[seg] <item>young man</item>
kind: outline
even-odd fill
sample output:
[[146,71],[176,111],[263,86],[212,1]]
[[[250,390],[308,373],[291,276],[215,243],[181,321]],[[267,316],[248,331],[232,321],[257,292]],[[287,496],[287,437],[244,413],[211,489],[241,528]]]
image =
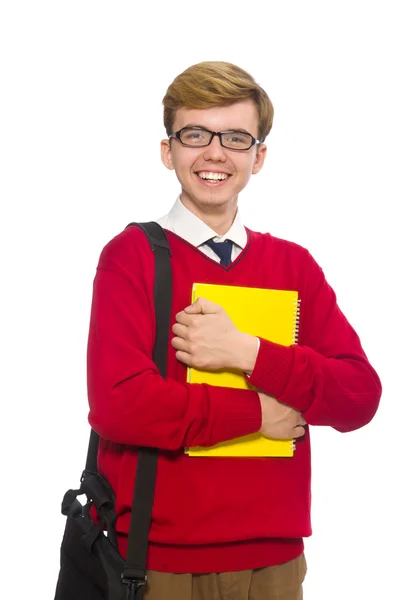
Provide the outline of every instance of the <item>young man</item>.
[[[168,137],[160,143],[164,166],[175,170],[182,192],[170,212],[158,222],[165,228],[172,252],[173,296],[167,379],[163,380],[152,360],[155,326],[153,298],[154,258],[144,235],[139,228],[128,227],[108,243],[102,251],[95,279],[88,349],[89,424],[102,436],[98,466],[116,493],[120,553],[125,555],[138,446],[152,446],[160,449],[148,558],[147,600],[297,600],[302,598],[302,584],[306,570],[302,538],[311,535],[310,512],[310,462],[309,425],[327,425],[345,433],[366,425],[376,413],[381,393],[380,383],[361,346],[359,338],[338,307],[334,293],[326,281],[322,271],[307,250],[295,244],[244,228],[238,214],[238,196],[253,174],[260,172],[267,152],[264,141],[272,126],[273,108],[268,96],[246,71],[228,63],[212,62],[193,65],[174,80],[164,98],[164,121]],[[241,286],[299,290],[301,313],[298,343],[287,347],[238,331],[222,307],[200,298],[191,306],[191,289],[194,281]],[[207,446],[257,432],[276,439],[299,438],[293,458],[191,458],[184,453],[184,447]],[[210,370],[239,369],[253,386],[249,391],[186,383],[187,365]]]

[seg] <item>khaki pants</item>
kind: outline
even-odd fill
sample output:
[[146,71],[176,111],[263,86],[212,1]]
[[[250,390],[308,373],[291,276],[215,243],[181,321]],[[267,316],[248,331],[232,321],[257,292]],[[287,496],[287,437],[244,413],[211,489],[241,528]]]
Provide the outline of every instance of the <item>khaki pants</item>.
[[297,558],[286,563],[271,567],[226,573],[194,574],[177,574],[148,571],[148,582],[144,596],[144,600],[303,600],[302,584],[306,574],[306,563],[304,553]]

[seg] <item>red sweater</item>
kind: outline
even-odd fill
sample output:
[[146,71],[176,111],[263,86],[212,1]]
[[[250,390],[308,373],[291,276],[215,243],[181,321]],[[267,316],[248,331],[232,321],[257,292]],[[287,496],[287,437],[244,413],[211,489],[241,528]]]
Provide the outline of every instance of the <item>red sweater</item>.
[[[125,555],[137,457],[136,446],[152,446],[160,449],[147,568],[167,572],[220,572],[257,568],[281,563],[298,556],[303,550],[303,537],[311,535],[310,510],[310,452],[309,431],[296,444],[295,457],[288,459],[266,458],[192,458],[184,454],[183,447],[208,446],[258,431],[262,421],[257,392],[186,383],[186,367],[175,359],[175,351],[169,343],[166,381],[162,379],[152,359],[155,331],[155,316],[153,298],[154,258],[144,234],[139,228],[129,227],[109,242],[102,251],[94,284],[88,348],[88,392],[90,408],[89,422],[101,437],[99,468],[115,490],[121,553]],[[381,393],[381,386],[377,374],[368,362],[357,335],[337,306],[336,299],[321,270],[307,250],[293,243],[248,230],[248,243],[238,258],[228,267],[222,266],[173,233],[167,232],[172,253],[173,296],[171,326],[175,321],[175,314],[189,305],[193,282],[298,290],[301,301],[299,344],[287,347],[261,339],[259,354],[250,381],[252,385],[301,411],[309,425],[328,425],[344,433],[366,425],[376,413]]]

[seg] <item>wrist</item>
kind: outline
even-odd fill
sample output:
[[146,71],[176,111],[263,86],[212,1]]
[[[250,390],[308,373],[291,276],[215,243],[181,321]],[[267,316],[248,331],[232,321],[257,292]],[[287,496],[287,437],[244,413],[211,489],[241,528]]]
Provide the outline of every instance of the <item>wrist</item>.
[[255,365],[259,349],[259,341],[257,337],[239,331],[240,337],[236,346],[236,363],[235,367],[248,375],[251,375]]

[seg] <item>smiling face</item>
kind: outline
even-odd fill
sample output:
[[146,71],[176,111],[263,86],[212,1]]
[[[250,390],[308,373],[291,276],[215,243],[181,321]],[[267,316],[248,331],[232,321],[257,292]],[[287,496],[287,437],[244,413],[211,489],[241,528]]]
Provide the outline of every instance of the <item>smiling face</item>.
[[[245,151],[228,149],[221,146],[219,137],[215,135],[210,145],[205,147],[193,148],[184,146],[176,139],[161,141],[161,153],[163,162],[167,168],[175,171],[182,188],[181,200],[185,206],[200,218],[209,213],[235,213],[239,193],[247,184],[252,174],[258,173],[263,165],[266,153],[265,144],[256,145]],[[256,138],[258,134],[258,114],[254,103],[250,99],[227,106],[223,106],[206,109],[194,109],[180,108],[176,112],[173,128],[174,132],[188,126],[197,126],[216,132],[234,130],[246,131]]]

